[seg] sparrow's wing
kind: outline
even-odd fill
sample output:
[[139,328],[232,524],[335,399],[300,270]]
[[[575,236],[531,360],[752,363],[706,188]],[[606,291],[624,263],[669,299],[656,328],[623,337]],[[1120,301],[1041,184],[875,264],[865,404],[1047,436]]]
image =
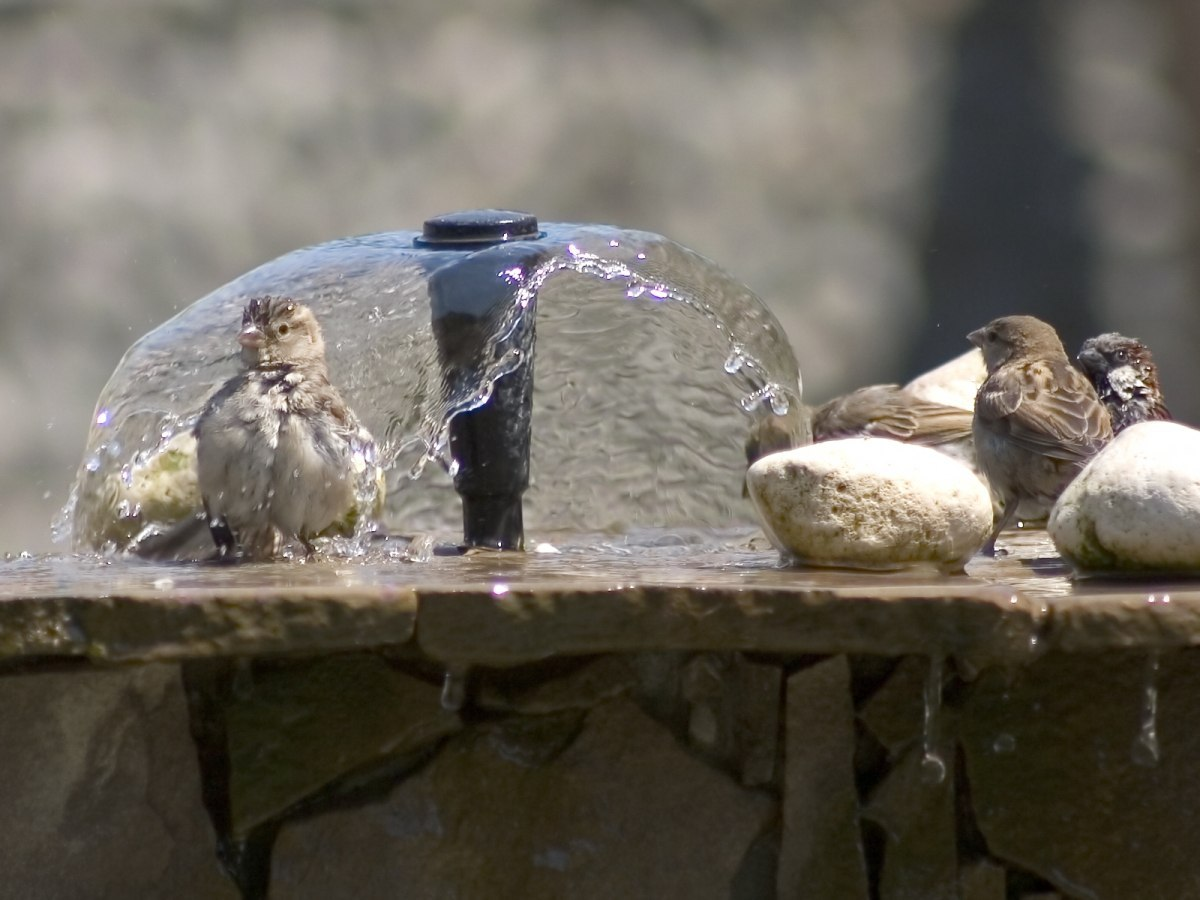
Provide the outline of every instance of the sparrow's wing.
[[896,385],[875,385],[860,389],[826,404],[819,408],[814,418],[814,432],[824,440],[840,437],[867,435],[932,445],[970,438],[973,412],[921,399]]
[[1051,458],[1074,462],[1085,462],[1111,438],[1111,424],[1107,413],[1084,376],[1068,364],[1037,360],[1005,366],[988,378],[977,399],[976,413],[983,422],[1007,431],[1009,439],[1018,446]]
[[914,431],[917,424],[901,403],[895,402],[895,394],[901,389],[895,384],[867,386],[831,400],[816,409],[813,418],[814,439],[822,441],[866,435],[870,426],[876,425],[878,435],[904,439]]

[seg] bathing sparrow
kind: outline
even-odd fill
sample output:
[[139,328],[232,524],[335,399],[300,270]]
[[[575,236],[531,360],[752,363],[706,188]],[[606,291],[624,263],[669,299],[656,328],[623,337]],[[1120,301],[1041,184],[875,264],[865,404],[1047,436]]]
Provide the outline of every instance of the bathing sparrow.
[[329,380],[321,331],[313,311],[289,298],[264,296],[250,299],[245,306],[238,338],[244,371],[227,381],[210,399],[195,425],[198,482],[207,522],[221,558],[275,559],[290,540],[298,539],[311,555],[314,537],[335,525],[343,526],[357,504],[359,475],[374,456],[374,442]]
[[1138,340],[1114,332],[1103,334],[1085,341],[1077,357],[1077,362],[1091,381],[1101,401],[1108,409],[1115,434],[1130,425],[1147,420],[1168,420],[1172,417],[1165,404],[1158,380],[1157,368],[1148,348]]

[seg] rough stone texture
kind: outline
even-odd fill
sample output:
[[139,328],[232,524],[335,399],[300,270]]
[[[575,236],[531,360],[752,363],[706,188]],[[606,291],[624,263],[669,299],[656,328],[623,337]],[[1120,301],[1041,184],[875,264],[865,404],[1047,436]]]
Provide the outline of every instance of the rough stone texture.
[[927,657],[909,656],[901,660],[892,673],[863,706],[859,713],[859,718],[873,735],[887,750],[891,758],[898,759],[907,747],[921,736],[924,710],[923,691],[929,674],[930,662]]
[[343,896],[393,898],[401,885],[406,896],[573,898],[652,897],[727,898],[745,855],[772,815],[774,804],[766,797],[740,788],[681,749],[672,737],[625,699],[594,708],[577,738],[564,749],[537,757],[513,752],[503,724],[482,727],[452,739],[429,766],[399,785],[382,801],[285,825],[278,836],[273,857],[272,898]]
[[865,898],[869,896],[858,817],[858,799],[854,781],[853,762],[855,741],[849,663],[843,655],[816,664],[789,677],[786,689],[786,765],[784,781],[783,834],[778,881],[779,898],[810,897]]
[[862,815],[880,826],[886,837],[880,885],[880,900],[955,898],[958,869],[954,783],[954,749],[951,710],[938,698],[929,706],[932,714],[927,723],[926,706],[931,677],[945,679],[945,665],[940,659],[911,656],[904,659],[860,711],[859,718],[895,762],[885,779],[873,790]]
[[1108,586],[1101,592],[1068,598],[1051,606],[1048,624],[1044,635],[1043,646],[1074,652],[1084,652],[1112,648],[1153,650],[1193,646],[1200,643],[1200,601],[1193,592],[1196,583],[1159,581],[1145,585],[1141,592],[1123,583]]
[[1145,422],[1125,429],[1091,461],[1062,494],[1051,513],[1047,529],[1061,555],[1084,573],[1200,573],[1200,531],[1194,525],[1200,517],[1200,431],[1174,422]]
[[[1007,895],[1006,882],[1006,872],[1003,867],[987,861],[980,861],[963,867],[960,871],[959,890],[961,900],[1006,900]],[[1026,897],[1021,900],[1033,900]]]
[[417,758],[442,739],[460,729],[459,716],[442,708],[439,688],[396,671],[377,656],[358,654],[328,657],[315,662],[289,666],[254,675],[225,710],[230,766],[230,810],[233,835],[239,837],[344,777],[369,774],[370,768]]
[[213,831],[201,801],[196,752],[189,735],[187,711],[177,666],[151,665],[131,669],[0,675],[0,781],[5,787],[0,819],[0,894],[15,898],[114,898],[237,898],[237,890],[218,868]]
[[683,695],[689,704],[689,737],[701,752],[730,766],[740,774],[742,783],[749,786],[769,783],[774,779],[780,738],[779,715],[782,692],[782,669],[778,666],[749,662],[740,654],[721,654],[707,653],[698,655],[687,664],[683,674]]
[[[1200,735],[1191,724],[1200,705],[1200,653],[1191,650],[1163,655],[1155,680],[1145,653],[1052,654],[1016,672],[986,671],[973,686],[960,711],[959,728],[976,819],[992,855],[1047,879],[1067,898],[1187,897],[1200,895],[1200,875],[1192,842],[1182,838],[1200,828]],[[1157,685],[1156,730],[1160,748],[1158,763],[1139,766],[1134,757],[1151,764],[1140,738],[1149,685]]]
[[955,814],[953,743],[943,738],[936,743],[937,753],[945,768],[944,777],[936,781],[928,777],[923,748],[919,743],[912,746],[875,791],[862,815],[880,825],[887,836],[879,888],[880,900],[958,900],[957,828]]
[[504,596],[496,597],[489,590],[421,591],[417,639],[423,651],[435,659],[468,661],[488,665],[511,665],[550,657],[620,651],[697,650],[736,650],[791,654],[836,652],[898,654],[940,652],[970,654],[981,662],[1027,659],[1045,607],[1010,590],[977,584],[921,583],[882,585],[875,576],[858,576],[869,583],[857,585],[831,573],[828,584],[797,573],[785,582],[758,589],[745,580],[734,586],[709,581],[703,589],[653,584],[628,584],[618,589],[584,586],[539,587],[510,584]]
[[536,715],[557,712],[569,709],[586,709],[599,703],[634,691],[639,683],[636,661],[629,655],[610,654],[580,661],[573,660],[548,662],[515,669],[486,671],[480,673],[474,701],[480,708]]
[[992,501],[985,485],[966,467],[931,449],[880,438],[856,438],[824,442],[764,457],[750,467],[745,480],[764,528],[779,549],[804,564],[888,570],[926,562],[959,572],[989,536],[992,525]]
[[164,660],[224,655],[316,651],[404,643],[412,636],[416,615],[416,597],[410,588],[319,587],[266,585],[259,587],[207,585],[169,585],[160,590],[104,591],[79,596],[45,595],[31,589],[23,596],[0,597],[0,657],[81,656],[103,661]]

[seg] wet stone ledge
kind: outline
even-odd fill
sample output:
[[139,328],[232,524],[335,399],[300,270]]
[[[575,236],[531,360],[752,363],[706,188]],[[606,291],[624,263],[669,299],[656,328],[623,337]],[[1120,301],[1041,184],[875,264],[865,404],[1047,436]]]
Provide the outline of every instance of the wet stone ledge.
[[153,567],[82,561],[12,561],[0,575],[0,771],[8,801],[0,823],[0,868],[14,897],[393,897],[398,883],[412,896],[506,897],[923,898],[1112,898],[1191,895],[1200,873],[1186,840],[1200,808],[1200,748],[1188,716],[1200,703],[1200,652],[1193,624],[1200,597],[1189,585],[1077,584],[1035,547],[1023,557],[973,564],[968,577],[848,574],[704,565],[579,574],[493,557],[431,566]]

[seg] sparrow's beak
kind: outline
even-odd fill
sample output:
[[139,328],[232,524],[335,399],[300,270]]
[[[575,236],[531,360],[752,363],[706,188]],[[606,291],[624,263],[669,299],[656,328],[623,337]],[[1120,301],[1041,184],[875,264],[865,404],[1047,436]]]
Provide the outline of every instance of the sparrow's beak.
[[242,347],[247,349],[256,350],[261,347],[264,339],[264,335],[261,329],[253,325],[248,325],[243,328],[238,337],[238,342]]
[[1076,357],[1076,361],[1085,368],[1090,367],[1101,368],[1103,361],[1102,356],[1098,350],[1093,347],[1084,347]]
[[985,328],[980,328],[971,332],[967,335],[967,339],[976,347],[982,349],[984,341]]

